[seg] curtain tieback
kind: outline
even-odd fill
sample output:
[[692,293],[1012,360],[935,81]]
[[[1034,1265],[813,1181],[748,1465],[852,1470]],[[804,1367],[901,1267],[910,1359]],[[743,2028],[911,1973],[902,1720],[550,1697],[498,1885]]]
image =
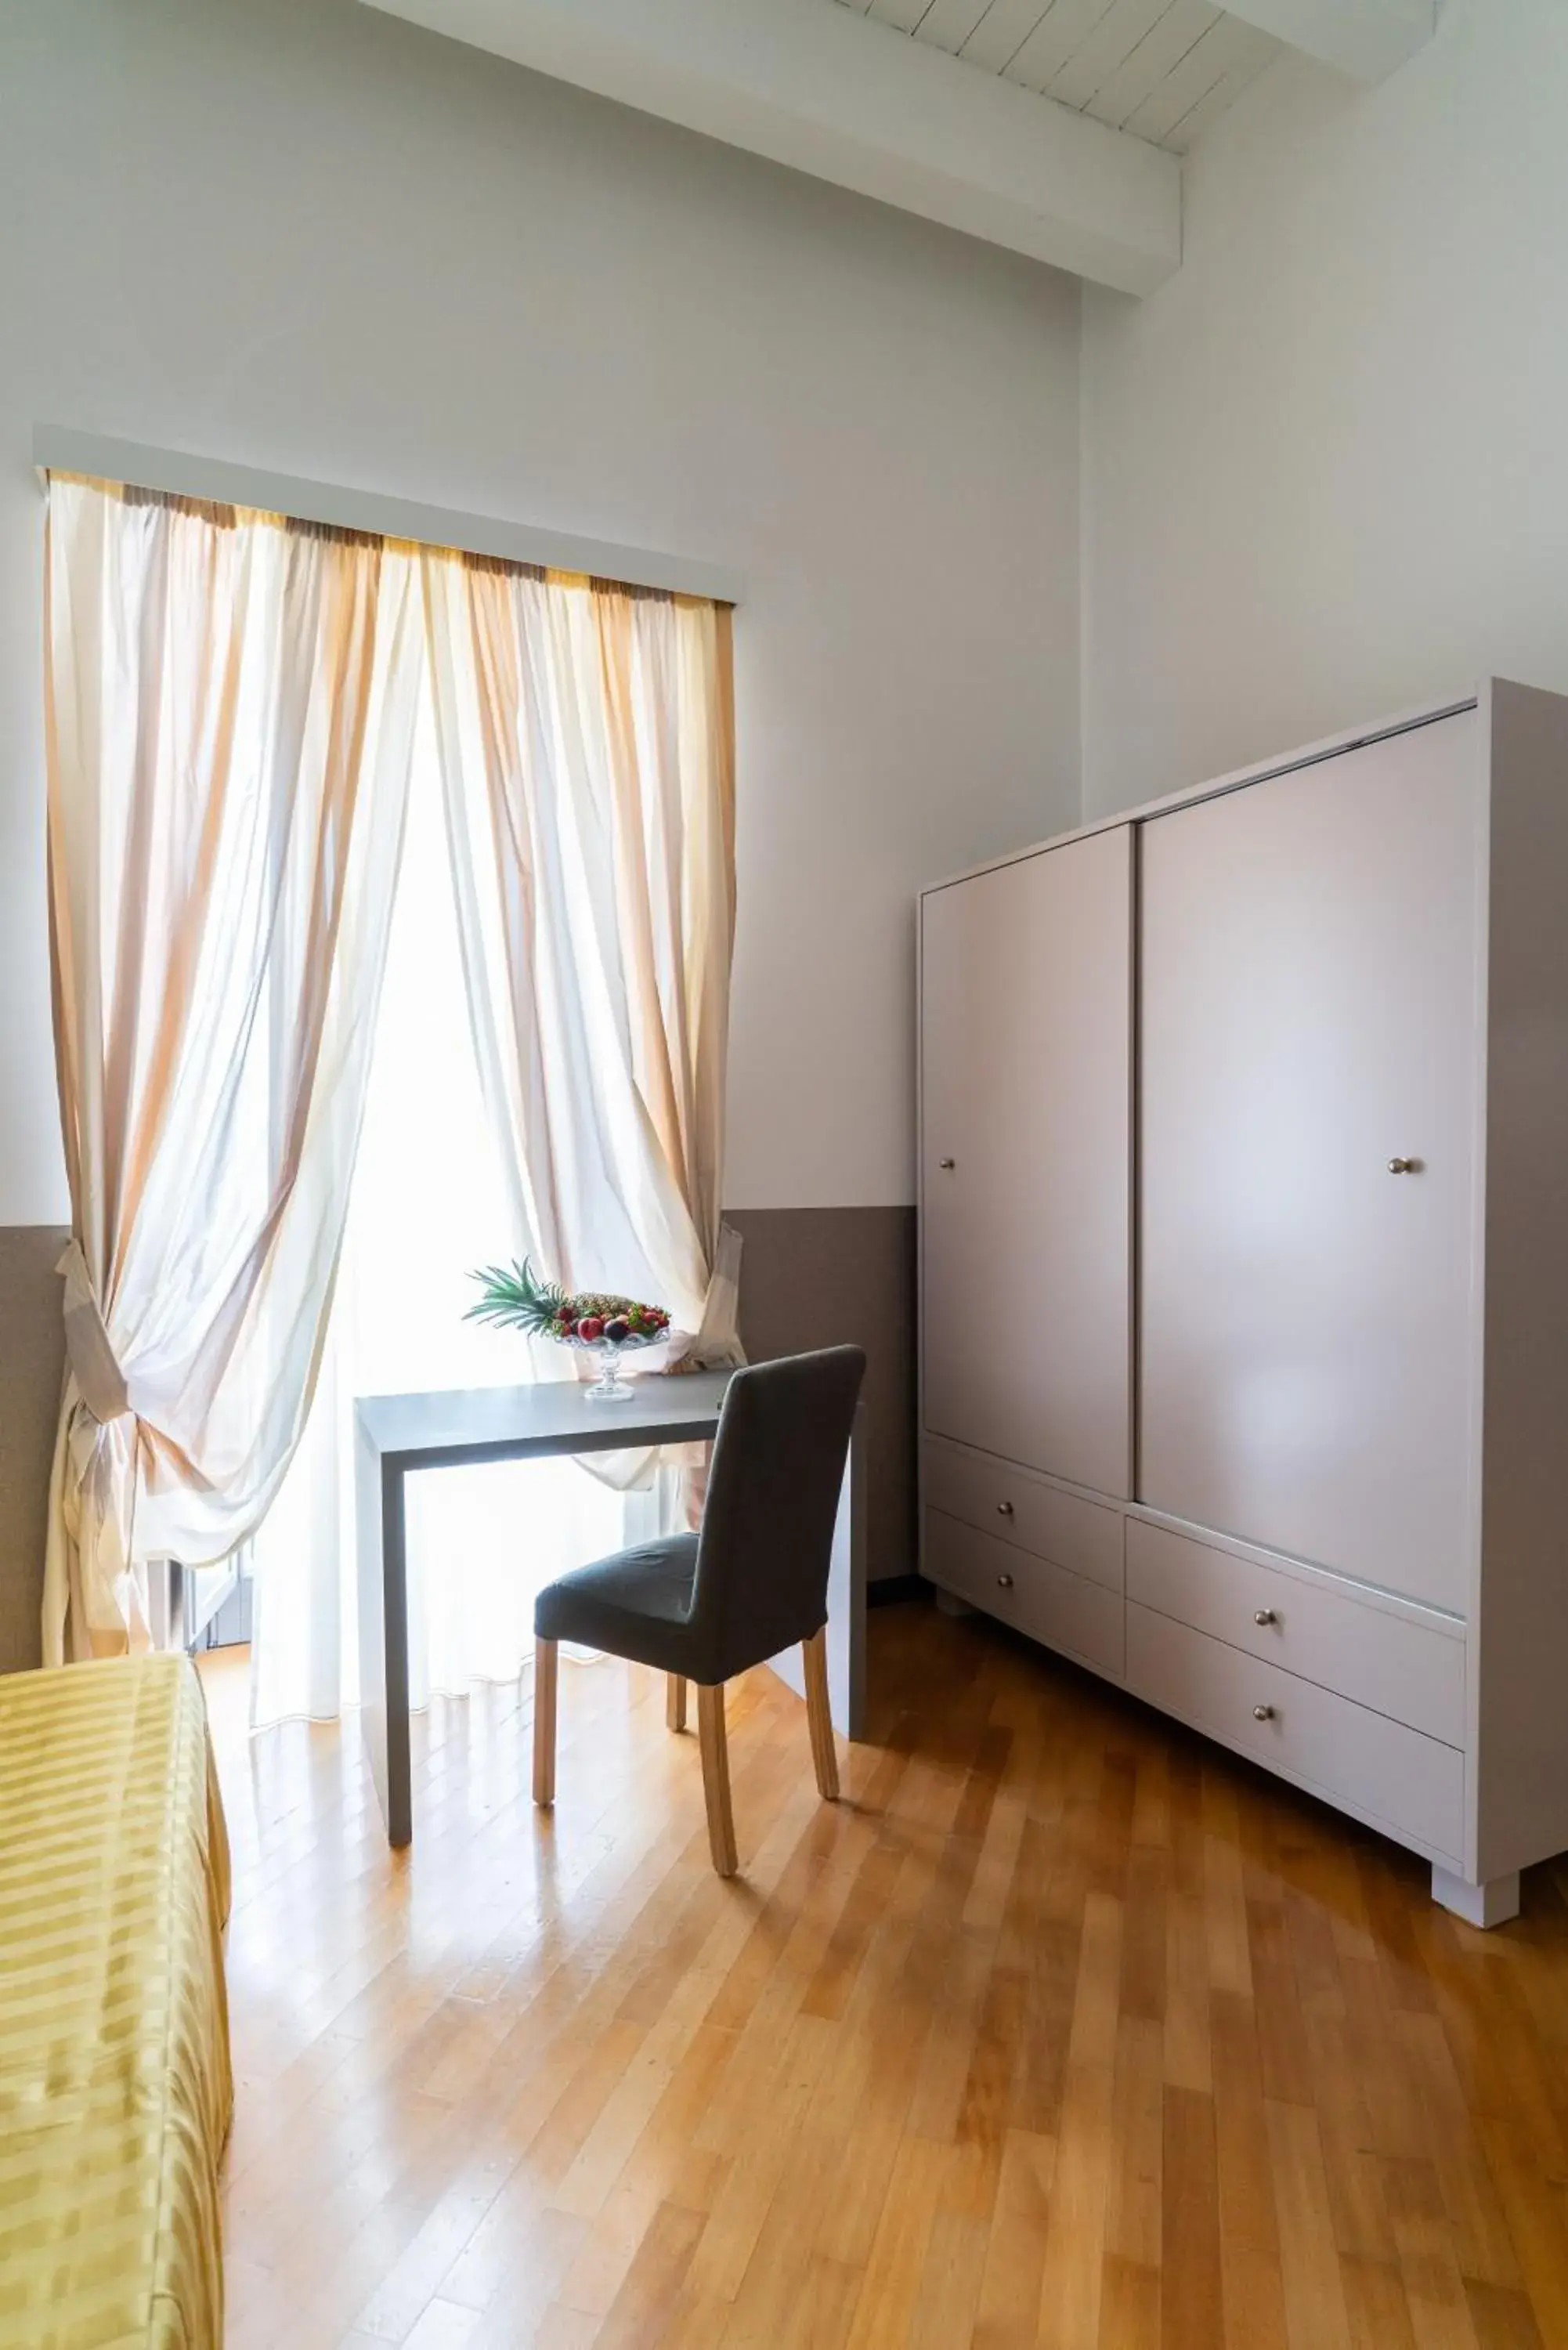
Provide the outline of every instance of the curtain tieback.
[[73,1237],[56,1267],[65,1279],[64,1323],[67,1355],[84,1404],[98,1422],[107,1424],[124,1417],[131,1409],[127,1381],[114,1351],[81,1246]]
[[738,1366],[746,1360],[740,1344],[738,1324],[740,1274],[743,1243],[738,1229],[722,1222],[695,1347],[705,1367],[719,1367]]

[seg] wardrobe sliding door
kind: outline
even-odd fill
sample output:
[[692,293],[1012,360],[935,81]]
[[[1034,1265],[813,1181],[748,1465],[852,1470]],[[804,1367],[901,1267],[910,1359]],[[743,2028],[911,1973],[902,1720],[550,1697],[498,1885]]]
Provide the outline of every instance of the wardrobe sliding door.
[[1477,717],[1469,712],[1147,822],[1141,843],[1141,1268],[1139,1498],[1164,1511],[1461,1612],[1472,1530],[1474,1249],[1482,791]]
[[1119,1498],[1130,1491],[1131,849],[1129,830],[1119,827],[929,893],[922,900],[922,1194],[924,1421],[927,1430]]

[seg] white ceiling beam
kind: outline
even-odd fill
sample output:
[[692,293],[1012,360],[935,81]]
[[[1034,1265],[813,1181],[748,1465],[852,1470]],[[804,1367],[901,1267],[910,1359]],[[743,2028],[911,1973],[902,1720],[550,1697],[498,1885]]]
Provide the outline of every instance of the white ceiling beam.
[[1352,78],[1367,83],[1380,81],[1398,68],[1432,37],[1436,26],[1438,0],[1222,0],[1227,11]]
[[1122,291],[1147,294],[1174,273],[1180,260],[1180,168],[1175,157],[825,0],[370,0],[367,4],[684,127]]

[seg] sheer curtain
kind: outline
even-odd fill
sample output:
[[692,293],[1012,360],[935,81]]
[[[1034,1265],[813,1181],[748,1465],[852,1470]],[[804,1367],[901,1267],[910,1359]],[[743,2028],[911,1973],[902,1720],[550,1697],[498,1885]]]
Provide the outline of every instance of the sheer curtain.
[[282,518],[54,475],[47,525],[46,690],[51,937],[57,1063],[74,1236],[64,1261],[68,1369],[53,1471],[44,1614],[45,1659],[117,1651],[145,1630],[144,1562],[170,1555],[197,1565],[229,1555],[265,1513],[292,1454],[311,1394],[337,1262],[400,847],[421,652],[410,552]]
[[[332,1714],[356,1698],[351,1414],[356,1394],[576,1376],[576,1359],[545,1343],[463,1323],[468,1267],[528,1253],[568,1284],[614,1287],[665,1304],[683,1328],[693,1360],[735,1360],[736,1249],[721,1229],[723,1082],[733,906],[732,716],[727,608],[430,550],[421,561],[432,693],[421,711],[404,863],[337,1304],[316,1407],[295,1465],[254,1547],[253,1721]],[[591,1476],[572,1461],[446,1471],[412,1481],[410,1492],[410,1671],[415,1704],[478,1679],[514,1679],[532,1654],[532,1595],[561,1570],[664,1525],[690,1505],[697,1461],[679,1453],[598,1456]]]
[[[258,1727],[293,1715],[328,1719],[358,1700],[354,1567],[352,1411],[357,1394],[528,1381],[535,1370],[522,1336],[462,1320],[474,1294],[467,1272],[514,1246],[510,1188],[481,1092],[471,1037],[429,706],[418,731],[407,832],[363,1129],[331,1327],[315,1405],[294,1464],[253,1544],[252,1721]],[[532,1596],[542,1582],[622,1541],[621,1501],[567,1461],[442,1471],[409,1482],[410,1681],[415,1704],[463,1690],[472,1679],[514,1679],[533,1651]],[[559,1349],[545,1368],[567,1369]]]
[[[690,1341],[689,1359],[718,1366],[737,1360],[738,1239],[721,1225],[724,1087],[734,914],[732,676],[729,608],[705,600],[427,549],[422,567],[436,718],[470,1009],[481,1076],[511,1191],[513,1223],[566,1286],[604,1286],[661,1302]],[[596,1473],[623,1484],[648,1484],[654,1457],[616,1454],[596,1462]]]

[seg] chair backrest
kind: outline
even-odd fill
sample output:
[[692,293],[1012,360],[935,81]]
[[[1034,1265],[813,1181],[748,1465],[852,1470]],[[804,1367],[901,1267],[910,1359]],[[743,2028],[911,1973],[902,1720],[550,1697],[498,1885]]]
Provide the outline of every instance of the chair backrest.
[[739,1369],[728,1386],[714,1443],[700,1538],[691,1621],[706,1659],[699,1678],[722,1680],[814,1635],[826,1621],[827,1584],[839,1496],[866,1358],[859,1347],[843,1346]]

